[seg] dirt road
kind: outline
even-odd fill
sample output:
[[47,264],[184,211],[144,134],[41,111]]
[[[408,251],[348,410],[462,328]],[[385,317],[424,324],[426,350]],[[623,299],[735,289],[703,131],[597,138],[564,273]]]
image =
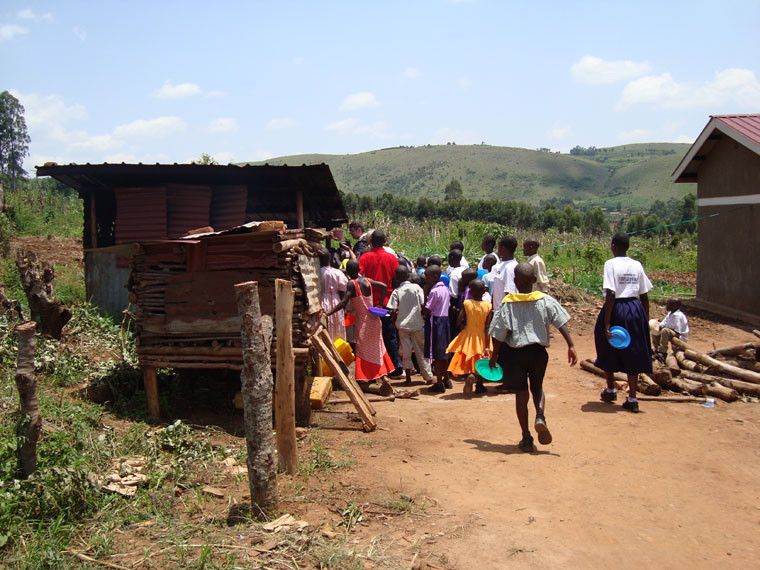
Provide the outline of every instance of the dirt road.
[[[379,425],[388,429],[364,436],[345,429],[347,422],[317,418],[322,425],[345,428],[322,430],[332,450],[351,445],[357,463],[341,477],[341,483],[405,494],[428,506],[415,516],[380,523],[375,521],[358,531],[358,542],[384,537],[401,560],[425,559],[440,567],[468,569],[501,568],[749,568],[760,558],[760,447],[760,403],[719,403],[711,410],[699,404],[641,400],[642,414],[635,415],[598,400],[603,381],[566,364],[566,350],[559,334],[554,337],[546,383],[547,417],[555,442],[527,455],[516,447],[521,434],[514,413],[514,396],[492,394],[464,399],[460,384],[443,396],[423,395],[419,400],[376,403]],[[722,346],[752,338],[745,332],[732,326],[692,320],[692,345],[707,349],[714,338]],[[575,335],[580,358],[593,357],[593,341],[589,334]],[[354,445],[363,438],[371,443]]]

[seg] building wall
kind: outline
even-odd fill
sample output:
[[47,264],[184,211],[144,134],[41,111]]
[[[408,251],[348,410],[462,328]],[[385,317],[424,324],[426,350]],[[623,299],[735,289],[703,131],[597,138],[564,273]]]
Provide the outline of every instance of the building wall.
[[117,253],[112,251],[95,251],[85,252],[85,280],[87,299],[104,314],[111,315],[117,323],[122,319],[122,311],[128,307],[129,301],[126,286],[130,273],[130,267],[117,267]]
[[[708,216],[715,213],[720,215],[699,221],[698,252],[697,299],[756,315],[760,313],[760,212],[760,205],[741,204],[703,207],[698,207],[698,216]],[[698,199],[747,195],[760,193],[760,156],[725,135],[707,156],[698,173]]]

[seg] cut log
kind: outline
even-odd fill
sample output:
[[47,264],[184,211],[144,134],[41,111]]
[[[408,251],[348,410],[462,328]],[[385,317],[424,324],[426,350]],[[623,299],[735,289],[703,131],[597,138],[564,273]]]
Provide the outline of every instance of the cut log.
[[727,402],[733,402],[739,398],[739,393],[735,390],[724,386],[716,382],[715,382],[706,386],[705,394],[711,396],[716,397]]
[[673,354],[668,354],[665,360],[665,364],[670,371],[672,376],[675,377],[679,375],[681,371],[681,369],[677,360]]
[[28,299],[32,320],[39,322],[42,332],[60,340],[63,328],[72,317],[72,313],[65,304],[55,300],[55,293],[53,285],[55,274],[53,265],[46,261],[38,263],[36,255],[31,251],[18,250],[16,263],[25,293]]
[[750,350],[758,348],[758,343],[745,343],[743,344],[714,350],[707,353],[708,356],[736,356],[746,354]]
[[15,379],[20,398],[20,417],[17,424],[16,433],[18,441],[17,447],[20,471],[26,479],[37,470],[37,459],[36,450],[42,423],[39,413],[36,376],[34,372],[35,333],[36,325],[33,321],[20,324],[16,328],[18,346],[16,375]]
[[760,338],[760,330],[756,330],[756,329],[751,332],[757,337]]
[[273,382],[270,359],[270,346],[272,338],[272,317],[261,315],[258,291],[258,282],[237,283],[234,287],[241,324],[241,335],[243,355],[243,368],[241,374],[241,391],[243,399],[245,433],[246,437],[248,474],[252,508],[252,513],[258,518],[271,519],[278,511],[278,501],[275,452],[272,431],[272,402]]
[[143,378],[149,416],[152,421],[157,422],[160,420],[160,407],[157,382],[157,368],[153,366],[143,365],[142,367]]
[[[645,394],[656,396],[661,393],[661,387],[646,375],[638,375],[637,390]],[[581,368],[605,379],[605,372],[601,369],[595,366],[592,361],[585,359],[580,362]],[[619,373],[613,375],[613,379],[624,384],[622,389],[627,388],[628,384],[626,375]]]
[[753,383],[760,384],[760,373],[740,368],[726,363],[706,355],[689,347],[686,343],[674,337],[670,342],[679,349],[684,351],[685,356],[689,359],[699,362],[715,370],[719,370],[724,373],[737,378]]
[[682,375],[689,379],[698,381],[707,384],[717,383],[737,391],[741,394],[757,397],[760,397],[760,385],[755,384],[733,379],[725,378],[717,376],[687,371],[682,371]]
[[699,382],[686,379],[681,376],[674,378],[668,374],[660,374],[654,379],[659,383],[661,387],[672,391],[683,392],[693,395],[704,395],[705,391],[705,385]]
[[276,317],[275,315],[277,344],[276,361],[275,408],[275,422],[277,438],[277,447],[279,468],[291,475],[295,474],[298,462],[295,416],[294,357],[292,349],[292,329],[293,299],[292,284],[290,280],[275,279],[276,301]]
[[686,370],[697,373],[702,373],[705,369],[705,367],[694,361],[687,359],[683,351],[677,351],[674,356],[679,366],[682,370]]

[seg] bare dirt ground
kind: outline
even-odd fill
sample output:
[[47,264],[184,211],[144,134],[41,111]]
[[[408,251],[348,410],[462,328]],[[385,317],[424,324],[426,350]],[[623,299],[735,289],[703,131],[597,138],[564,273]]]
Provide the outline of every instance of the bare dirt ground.
[[[400,545],[408,544],[410,561],[413,545],[421,545],[420,555],[440,566],[455,568],[630,568],[653,567],[680,568],[746,568],[755,565],[760,549],[756,538],[760,521],[760,454],[757,443],[760,432],[760,406],[756,403],[720,403],[712,410],[695,403],[669,403],[653,398],[641,401],[642,414],[630,414],[617,405],[599,402],[602,380],[566,364],[566,349],[559,334],[554,336],[546,382],[547,420],[554,436],[553,443],[527,455],[516,447],[521,434],[514,413],[514,396],[493,394],[465,399],[458,384],[444,396],[423,395],[420,400],[377,403],[379,425],[388,430],[369,435],[374,446],[355,450],[356,463],[347,478],[371,488],[396,488],[411,496],[428,497],[435,506],[428,515],[398,528],[393,524],[386,531]],[[737,327],[693,318],[691,345],[705,349],[750,340],[752,336]],[[574,328],[580,358],[594,357],[593,340],[588,326]],[[328,431],[332,448],[338,448],[357,436],[347,431]]]
[[[477,569],[496,568],[754,568],[760,555],[760,404],[752,402],[718,403],[714,409],[704,408],[698,403],[669,403],[663,398],[641,398],[641,415],[630,414],[617,405],[599,402],[602,380],[566,363],[566,349],[559,334],[554,335],[545,385],[548,423],[554,436],[553,443],[527,455],[516,447],[521,434],[514,413],[514,395],[493,393],[465,399],[460,382],[444,395],[423,394],[419,399],[375,403],[380,430],[367,434],[343,414],[314,413],[314,426],[299,446],[302,458],[318,444],[345,466],[316,472],[308,478],[280,476],[281,509],[309,522],[323,536],[363,553],[356,563],[363,568],[409,568],[424,561],[435,568]],[[209,465],[206,479],[201,472],[198,483],[213,482],[225,497],[193,503],[180,494],[175,498],[178,521],[201,524],[206,530],[195,541],[259,545],[250,554],[253,566],[278,567],[263,559],[276,542],[260,544],[247,525],[221,526],[231,503],[247,501],[246,475],[222,475]],[[159,521],[154,525],[123,529],[115,560],[130,567],[162,567],[161,554],[169,522]],[[691,344],[700,350],[752,340],[747,328],[706,314],[690,312]],[[598,308],[594,304],[580,303],[568,307],[579,358],[594,358],[592,327]],[[363,515],[348,533],[345,511],[352,503]],[[219,443],[244,448],[244,439],[220,431]],[[146,564],[144,552],[152,548],[158,553]],[[239,425],[239,418],[223,409],[231,424]],[[61,248],[40,237],[39,247]],[[664,316],[663,308],[653,306],[653,316]],[[351,410],[349,405],[337,405],[332,410]]]

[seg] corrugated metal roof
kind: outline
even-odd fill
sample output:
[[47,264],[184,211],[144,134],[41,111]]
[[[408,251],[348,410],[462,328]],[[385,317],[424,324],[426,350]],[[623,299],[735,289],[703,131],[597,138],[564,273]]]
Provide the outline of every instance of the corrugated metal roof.
[[167,187],[168,208],[167,225],[167,233],[169,238],[177,238],[183,236],[189,231],[208,226],[210,217],[210,208],[212,196],[212,189],[207,186],[190,186],[170,184]]
[[721,115],[713,116],[713,118],[719,121],[739,134],[745,137],[756,144],[760,146],[760,114],[753,114],[749,115]]
[[226,186],[218,187],[215,191],[212,200],[210,224],[216,231],[222,231],[242,225],[245,221],[245,211],[247,199],[247,190],[246,186],[240,185],[234,186]]
[[[115,188],[117,215],[115,223],[115,240],[117,244],[133,242],[144,240],[162,240],[167,238],[167,210],[166,189],[162,187],[156,188]],[[146,209],[145,204],[149,199],[151,207]]]
[[[211,186],[215,189],[244,185],[248,190],[246,209],[249,219],[281,219],[291,226],[296,226],[295,205],[296,192],[303,191],[305,220],[315,226],[333,226],[347,221],[345,210],[333,177],[328,166],[324,164],[296,166],[167,164],[74,164],[62,165],[49,163],[37,167],[37,176],[50,176],[75,189],[84,197],[92,193],[110,192],[117,187],[142,187],[175,184]],[[237,220],[229,226],[240,225]]]
[[711,116],[710,120],[674,171],[671,177],[674,182],[696,182],[699,168],[720,137],[725,135],[735,140],[750,150],[760,155],[760,114],[738,114],[736,115],[721,115]]

